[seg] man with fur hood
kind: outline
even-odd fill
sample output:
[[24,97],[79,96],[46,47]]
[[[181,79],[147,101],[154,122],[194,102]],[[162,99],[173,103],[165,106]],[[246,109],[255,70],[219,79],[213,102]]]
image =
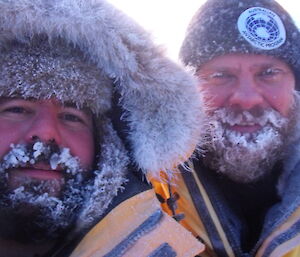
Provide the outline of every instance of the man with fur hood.
[[204,96],[206,118],[205,139],[199,146],[201,151],[195,153],[195,158],[185,165],[190,172],[183,170],[175,182],[178,186],[156,184],[158,193],[164,198],[177,200],[175,205],[163,205],[173,216],[183,212],[185,216],[181,222],[206,244],[206,251],[200,256],[212,256],[263,257],[300,256],[300,186],[299,123],[300,55],[300,33],[288,13],[274,0],[208,0],[194,16],[189,26],[180,53],[182,62],[192,70],[199,81],[198,85]]
[[6,257],[19,256],[81,256],[193,256],[202,251],[202,245],[172,218],[162,212],[154,192],[143,177],[147,174],[158,178],[160,171],[172,172],[173,168],[188,158],[199,139],[200,101],[194,81],[176,65],[164,57],[160,50],[151,43],[149,35],[127,17],[103,0],[0,0],[0,73],[0,182],[0,256]]

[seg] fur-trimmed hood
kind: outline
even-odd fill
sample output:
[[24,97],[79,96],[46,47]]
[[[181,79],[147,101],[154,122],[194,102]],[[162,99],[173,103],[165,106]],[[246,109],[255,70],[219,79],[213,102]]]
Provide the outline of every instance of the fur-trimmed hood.
[[[85,104],[96,114],[100,114],[102,135],[98,164],[98,169],[95,173],[94,189],[86,203],[78,220],[78,229],[88,226],[100,217],[126,181],[126,167],[129,162],[129,156],[136,167],[144,172],[157,177],[162,170],[172,173],[172,169],[186,160],[192,153],[199,140],[201,111],[201,101],[194,79],[185,73],[182,68],[167,59],[159,48],[153,44],[148,34],[132,20],[104,0],[0,0],[0,96],[11,96],[20,95],[24,97],[47,98],[54,96],[63,102],[71,100],[80,106]],[[126,139],[130,146],[130,155],[125,149],[124,144],[112,126],[111,119],[107,114],[113,108],[112,97],[115,93],[119,96],[118,102],[122,110],[122,120],[127,124]],[[44,49],[40,44],[34,45],[34,39],[40,36],[46,39],[48,45]],[[17,41],[17,49],[10,44]],[[67,48],[76,49],[68,52]],[[72,74],[67,73],[72,69]]]
[[[0,40],[2,47],[7,40],[15,38],[23,41],[37,34],[45,34],[50,38],[61,38],[79,48],[90,61],[98,66],[114,83],[114,90],[119,91],[121,104],[125,112],[124,116],[129,125],[128,138],[132,146],[134,159],[137,165],[145,171],[157,172],[161,170],[171,169],[188,157],[191,153],[198,141],[199,127],[200,102],[193,80],[176,65],[164,57],[160,50],[152,44],[148,34],[141,29],[137,24],[105,1],[100,0],[0,0],[0,7],[1,14],[0,23]],[[92,88],[101,85],[90,85],[89,91],[98,92]],[[100,101],[102,96],[93,96]]]

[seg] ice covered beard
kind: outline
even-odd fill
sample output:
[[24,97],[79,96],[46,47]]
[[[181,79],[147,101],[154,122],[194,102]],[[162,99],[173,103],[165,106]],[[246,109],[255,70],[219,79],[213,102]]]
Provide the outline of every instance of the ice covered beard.
[[[83,170],[80,166],[78,158],[71,156],[69,148],[60,148],[55,144],[45,144],[41,142],[34,142],[36,143],[25,145],[26,144],[11,145],[11,149],[3,158],[0,165],[0,237],[17,241],[24,243],[38,243],[55,239],[67,230],[74,221],[78,210],[82,205],[84,193],[84,188],[83,184],[86,183],[82,175]],[[31,167],[40,163],[50,166],[54,170],[58,170],[58,166],[63,175],[62,178],[45,180],[22,177],[11,182],[11,171],[18,170],[22,171],[22,168]]]
[[[205,162],[214,170],[225,175],[235,182],[244,183],[254,182],[268,174],[276,162],[281,159],[287,141],[290,136],[290,132],[294,123],[293,114],[290,119],[284,117],[271,108],[262,110],[262,109],[250,111],[240,111],[230,108],[223,108],[217,110],[208,118],[206,140],[203,147],[206,152]],[[260,125],[260,129],[252,133],[242,133],[229,128],[236,125],[247,126],[258,125]],[[296,112],[292,109],[291,113]]]

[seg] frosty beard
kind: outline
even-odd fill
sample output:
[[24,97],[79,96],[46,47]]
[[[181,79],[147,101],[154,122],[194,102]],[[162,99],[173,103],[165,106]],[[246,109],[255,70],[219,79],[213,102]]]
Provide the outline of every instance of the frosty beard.
[[[28,145],[12,145],[9,153],[5,155],[0,165],[0,237],[24,243],[39,243],[56,239],[68,230],[73,223],[80,208],[83,202],[84,188],[83,184],[86,183],[82,176],[82,169],[79,164],[78,158],[71,156],[68,148],[60,148],[56,145],[52,144],[45,144],[38,142]],[[23,179],[22,183],[15,188],[11,188],[10,183],[10,170],[25,167],[36,164],[41,162],[49,164],[53,170],[59,165],[63,168],[63,178],[53,180]]]
[[[272,168],[277,161],[281,159],[283,154],[286,143],[289,139],[291,130],[295,123],[294,118],[294,110],[291,111],[292,115],[289,119],[283,117],[277,112],[272,109],[247,111],[239,111],[229,108],[223,108],[215,111],[208,119],[206,140],[203,146],[205,153],[204,162],[211,168],[219,173],[223,174],[232,180],[241,183],[247,183],[254,182],[258,180],[271,172]],[[236,124],[245,125],[258,124],[262,127],[259,131],[252,133],[240,133],[227,128]]]

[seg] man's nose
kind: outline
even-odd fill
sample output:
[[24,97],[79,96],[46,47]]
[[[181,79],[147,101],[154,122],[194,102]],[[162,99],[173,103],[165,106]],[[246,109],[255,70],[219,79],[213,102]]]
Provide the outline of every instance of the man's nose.
[[249,110],[256,107],[261,106],[263,106],[264,102],[264,99],[260,92],[259,88],[253,78],[245,78],[240,80],[237,86],[231,96],[229,100],[229,105],[232,106],[237,106],[243,110]]
[[43,142],[51,142],[55,141],[58,145],[62,143],[62,139],[59,127],[59,121],[55,114],[51,113],[44,112],[40,112],[33,120],[28,130],[26,139],[28,143],[29,142],[31,141],[35,138],[40,140]]

